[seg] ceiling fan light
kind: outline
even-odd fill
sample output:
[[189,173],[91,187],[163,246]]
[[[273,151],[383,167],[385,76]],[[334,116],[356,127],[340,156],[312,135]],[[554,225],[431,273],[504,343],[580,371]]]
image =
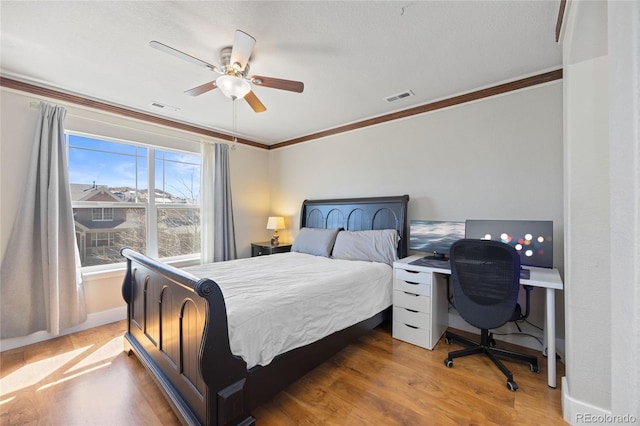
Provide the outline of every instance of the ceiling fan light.
[[244,97],[251,89],[249,82],[241,78],[235,76],[229,75],[222,75],[216,79],[216,85],[222,92],[226,96],[232,99],[239,99]]

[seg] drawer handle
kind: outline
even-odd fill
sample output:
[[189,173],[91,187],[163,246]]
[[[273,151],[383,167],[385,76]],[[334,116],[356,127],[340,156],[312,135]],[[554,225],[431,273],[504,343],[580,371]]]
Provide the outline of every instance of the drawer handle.
[[404,294],[412,296],[419,297],[419,294],[416,294],[408,292],[404,292]]
[[414,326],[407,324],[404,325],[406,326],[413,329],[418,329],[419,327]]
[[412,274],[418,274],[421,272],[417,271],[409,270],[405,270],[405,272]]
[[414,313],[418,313],[419,311],[406,308],[404,308],[406,311]]
[[405,281],[405,283],[412,285],[419,285],[420,283],[408,281]]

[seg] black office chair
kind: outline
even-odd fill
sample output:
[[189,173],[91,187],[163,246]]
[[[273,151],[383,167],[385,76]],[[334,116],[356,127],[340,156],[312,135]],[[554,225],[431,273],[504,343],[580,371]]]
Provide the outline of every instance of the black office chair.
[[536,357],[496,348],[495,341],[488,330],[500,327],[513,319],[516,313],[520,274],[520,257],[514,248],[502,242],[471,239],[463,239],[454,243],[450,250],[450,259],[454,302],[458,312],[465,321],[481,330],[481,340],[479,344],[463,337],[447,331],[445,337],[447,345],[455,340],[472,347],[467,349],[450,352],[444,362],[447,367],[453,367],[453,359],[473,354],[484,353],[491,359],[507,378],[507,388],[512,391],[518,390],[512,374],[497,357],[509,358],[529,362],[531,371],[540,372]]

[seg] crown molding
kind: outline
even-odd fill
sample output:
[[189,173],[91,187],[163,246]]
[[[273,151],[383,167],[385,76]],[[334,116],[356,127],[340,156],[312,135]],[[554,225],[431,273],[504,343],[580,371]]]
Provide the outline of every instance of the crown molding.
[[[265,144],[245,139],[237,139],[237,143],[248,145],[264,149],[271,150],[350,131],[433,111],[502,94],[561,79],[564,71],[560,68],[555,70],[513,81],[482,89],[430,103],[400,111],[364,120],[270,145]],[[164,118],[72,94],[67,93],[4,77],[0,77],[0,86],[59,100],[127,117],[191,132],[232,142],[232,136],[197,126]]]

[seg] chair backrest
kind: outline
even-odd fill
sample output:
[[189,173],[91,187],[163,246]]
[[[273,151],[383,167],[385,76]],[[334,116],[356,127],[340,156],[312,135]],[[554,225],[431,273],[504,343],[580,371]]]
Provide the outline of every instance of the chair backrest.
[[450,250],[450,260],[452,275],[454,302],[458,312],[463,319],[472,325],[481,329],[488,329],[500,327],[510,320],[516,307],[519,288],[520,266],[520,258],[517,252],[512,246],[496,241],[472,239],[462,239],[454,243]]

